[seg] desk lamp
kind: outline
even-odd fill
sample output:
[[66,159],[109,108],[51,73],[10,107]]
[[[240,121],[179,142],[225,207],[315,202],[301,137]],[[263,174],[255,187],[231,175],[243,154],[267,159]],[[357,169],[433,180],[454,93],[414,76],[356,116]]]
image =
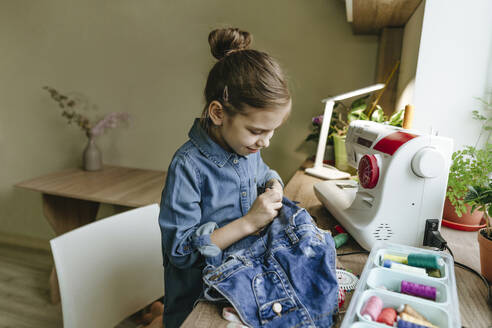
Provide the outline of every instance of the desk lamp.
[[306,173],[323,179],[344,179],[350,177],[349,173],[340,171],[330,166],[323,165],[323,161],[324,157],[332,113],[335,102],[372,92],[384,88],[386,84],[381,83],[332,97],[327,98],[322,100],[322,103],[325,103],[325,107],[316,156],[314,166],[311,168],[306,168]]

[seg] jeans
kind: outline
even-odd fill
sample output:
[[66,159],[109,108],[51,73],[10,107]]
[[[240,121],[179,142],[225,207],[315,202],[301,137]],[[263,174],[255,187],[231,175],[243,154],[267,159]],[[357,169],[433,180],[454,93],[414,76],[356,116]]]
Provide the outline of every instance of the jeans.
[[245,324],[251,327],[297,327],[331,327],[333,323],[333,316],[338,310],[338,284],[335,268],[335,259],[336,255],[334,241],[330,234],[318,229],[305,209],[300,208],[284,197],[283,206],[279,215],[251,246],[228,255],[219,266],[209,263],[204,270],[204,297],[212,301],[226,300],[232,304]]

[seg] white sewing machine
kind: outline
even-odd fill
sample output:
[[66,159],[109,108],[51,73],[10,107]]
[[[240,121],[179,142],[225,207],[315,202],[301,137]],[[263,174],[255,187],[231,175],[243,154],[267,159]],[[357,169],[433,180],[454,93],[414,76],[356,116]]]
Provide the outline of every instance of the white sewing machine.
[[440,226],[453,144],[452,139],[431,135],[425,135],[413,130],[408,130],[370,121],[355,121],[350,124],[346,140],[347,157],[350,165],[358,168],[359,182],[351,180],[335,180],[320,182],[314,185],[315,194],[337,220],[358,242],[364,248],[369,250],[376,241],[383,240],[414,246],[422,246],[427,219],[438,219]]

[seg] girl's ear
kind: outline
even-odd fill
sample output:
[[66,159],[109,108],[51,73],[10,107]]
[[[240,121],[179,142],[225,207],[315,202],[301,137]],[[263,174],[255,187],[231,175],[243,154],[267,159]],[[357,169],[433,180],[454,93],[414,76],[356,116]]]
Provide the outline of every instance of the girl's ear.
[[222,105],[218,101],[214,100],[210,104],[208,108],[208,114],[214,125],[219,126],[223,124],[225,113]]

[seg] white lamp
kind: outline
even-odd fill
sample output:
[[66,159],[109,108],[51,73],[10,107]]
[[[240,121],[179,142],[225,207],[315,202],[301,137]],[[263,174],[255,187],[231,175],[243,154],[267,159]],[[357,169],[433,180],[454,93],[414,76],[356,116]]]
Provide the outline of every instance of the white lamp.
[[375,91],[384,88],[386,84],[380,83],[374,85],[325,99],[321,101],[325,103],[324,113],[317,150],[314,167],[305,169],[306,173],[323,179],[342,179],[347,178],[351,175],[349,173],[340,171],[333,167],[324,165],[323,162],[326,146],[332,113],[335,102]]

